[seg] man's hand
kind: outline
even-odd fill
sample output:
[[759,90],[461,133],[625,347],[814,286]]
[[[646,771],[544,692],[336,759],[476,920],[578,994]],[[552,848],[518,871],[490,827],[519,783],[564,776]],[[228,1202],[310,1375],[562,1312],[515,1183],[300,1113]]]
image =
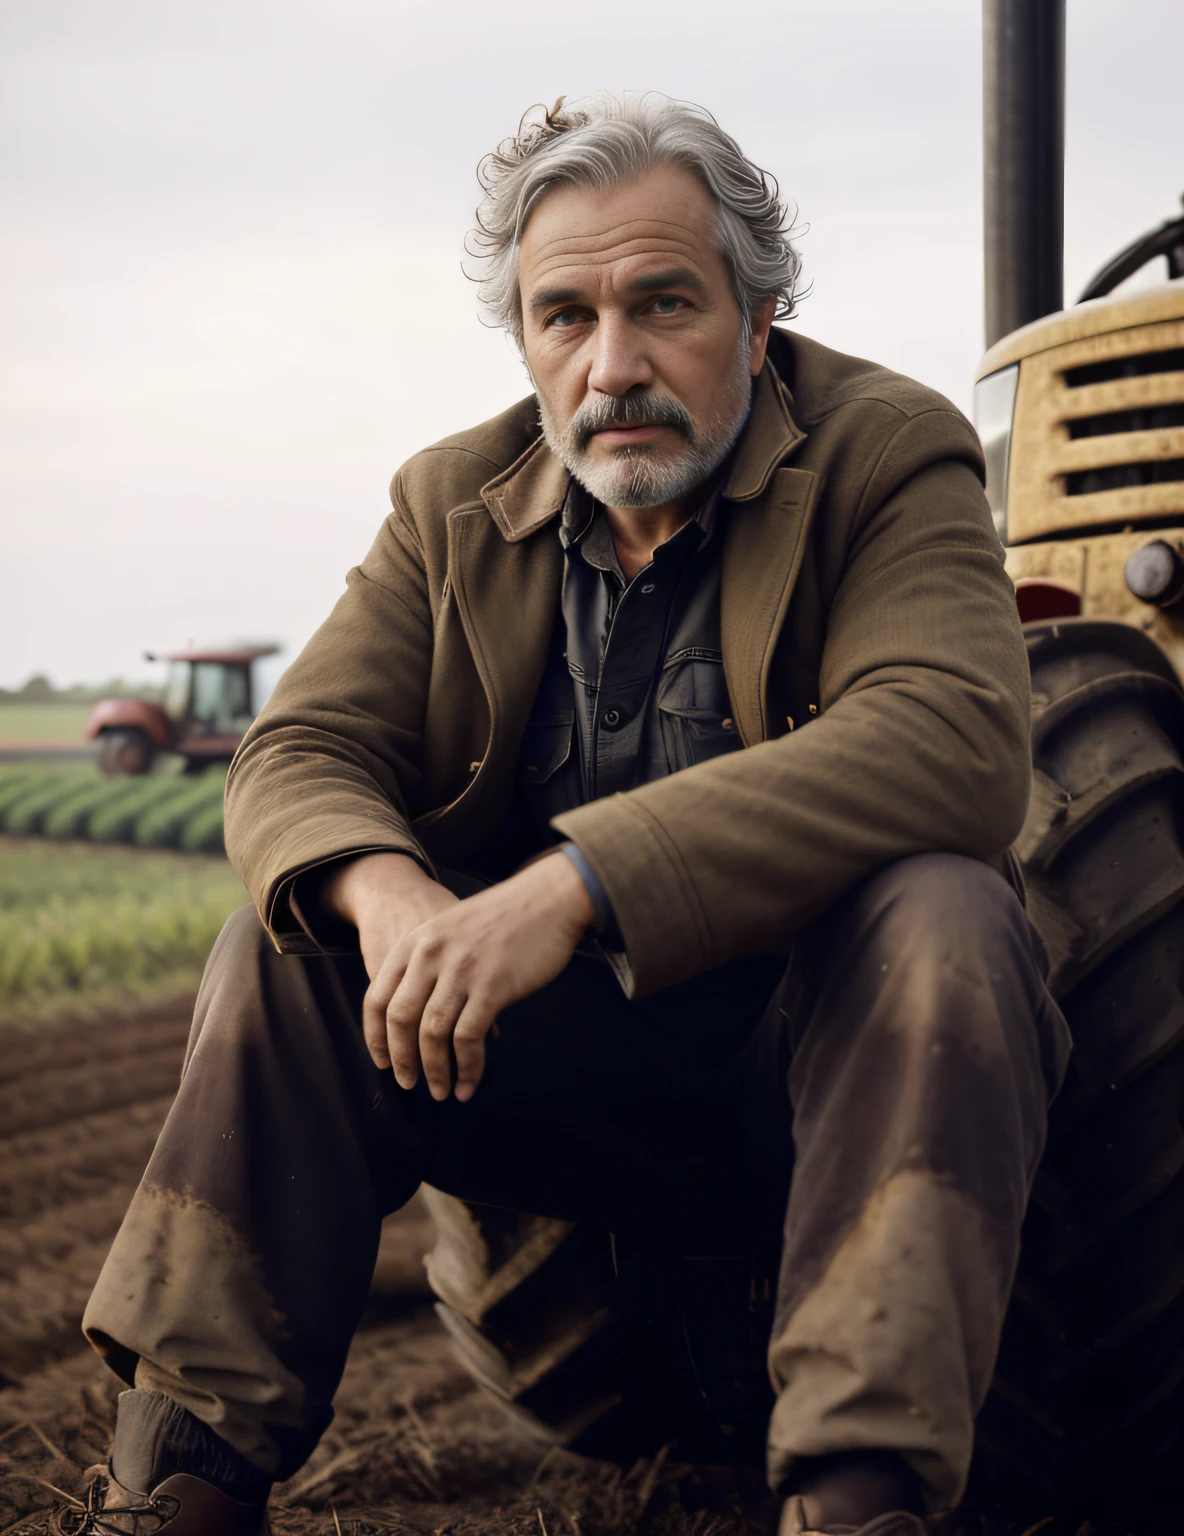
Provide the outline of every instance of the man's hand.
[[325,898],[337,913],[357,925],[370,982],[363,1008],[364,1036],[378,1067],[392,1066],[399,1085],[410,1089],[418,1079],[421,1063],[433,1098],[443,1101],[452,1087],[455,1057],[457,1099],[470,1100],[484,1070],[485,1037],[501,1009],[539,990],[563,970],[595,914],[582,880],[566,858],[555,852],[510,878],[460,903],[403,855],[372,855],[347,866],[326,890]]
[[399,941],[429,919],[459,904],[458,898],[431,877],[410,856],[394,853],[379,853],[360,856],[332,872],[319,893],[320,903],[336,916],[354,925],[358,929],[360,950],[368,975],[373,983],[392,949]]

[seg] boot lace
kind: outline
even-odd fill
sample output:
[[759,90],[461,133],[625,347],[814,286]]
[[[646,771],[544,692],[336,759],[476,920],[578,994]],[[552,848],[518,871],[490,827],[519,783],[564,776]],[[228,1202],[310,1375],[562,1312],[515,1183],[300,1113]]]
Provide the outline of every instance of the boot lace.
[[[98,1475],[89,1484],[86,1506],[59,1510],[53,1522],[58,1536],[153,1536],[174,1520],[180,1509],[180,1501],[168,1495],[149,1496],[146,1502],[133,1505],[102,1507],[109,1483],[106,1477]],[[130,1520],[129,1524],[111,1523],[117,1520]]]

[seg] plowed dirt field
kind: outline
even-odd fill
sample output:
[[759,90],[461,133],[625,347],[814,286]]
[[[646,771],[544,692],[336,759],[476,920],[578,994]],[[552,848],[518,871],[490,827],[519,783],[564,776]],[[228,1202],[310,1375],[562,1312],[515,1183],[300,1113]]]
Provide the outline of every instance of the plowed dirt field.
[[[189,1017],[188,1003],[104,1017],[0,1027],[0,1535],[45,1533],[56,1490],[77,1494],[85,1467],[105,1456],[119,1384],[83,1344],[79,1329],[85,1300],[152,1147],[176,1085]],[[753,1536],[776,1529],[777,1511],[757,1477],[747,1481],[658,1459],[626,1470],[552,1450],[480,1392],[455,1363],[429,1303],[422,1262],[431,1234],[425,1213],[415,1204],[386,1225],[368,1316],[357,1337],[337,1402],[337,1418],[309,1464],[273,1497],[277,1536],[498,1533],[502,1536]],[[947,1536],[1015,1536],[1024,1526],[971,1511],[951,1524]],[[1039,1522],[1040,1536],[1073,1536],[1077,1523]],[[1120,1536],[1125,1526],[1082,1526],[1080,1536]]]
[[[0,1534],[44,1532],[55,1489],[77,1494],[83,1468],[105,1456],[119,1384],[84,1345],[79,1329],[86,1298],[149,1154],[176,1085],[190,1013],[187,1005],[96,1019],[74,1018],[0,1030]],[[275,1495],[274,1527],[280,1536],[313,1533],[512,1533],[585,1536],[638,1530],[713,1536],[766,1530],[775,1513],[759,1485],[743,1488],[658,1461],[626,1471],[552,1451],[478,1391],[454,1363],[429,1303],[422,1262],[431,1234],[425,1214],[415,1204],[386,1226],[369,1315],[359,1333],[337,1401],[337,1418],[310,1463]]]

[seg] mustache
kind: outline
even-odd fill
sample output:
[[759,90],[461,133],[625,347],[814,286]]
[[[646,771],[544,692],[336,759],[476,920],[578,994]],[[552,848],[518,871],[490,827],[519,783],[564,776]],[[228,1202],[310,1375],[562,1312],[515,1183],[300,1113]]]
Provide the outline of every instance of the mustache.
[[597,432],[616,427],[632,427],[643,426],[668,427],[678,431],[693,443],[695,436],[694,422],[689,412],[679,401],[669,396],[641,393],[617,397],[603,396],[585,403],[575,412],[565,435],[583,451]]

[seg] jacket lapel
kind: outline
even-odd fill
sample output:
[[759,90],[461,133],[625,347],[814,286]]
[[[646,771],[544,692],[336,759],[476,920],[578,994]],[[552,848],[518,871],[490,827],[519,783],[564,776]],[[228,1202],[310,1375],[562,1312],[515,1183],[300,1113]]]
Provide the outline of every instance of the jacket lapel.
[[740,737],[747,747],[770,738],[773,732],[767,710],[767,683],[776,645],[800,569],[818,491],[818,478],[814,473],[785,466],[784,461],[806,437],[792,417],[788,396],[772,366],[766,365],[755,384],[752,414],[723,494],[733,505],[726,532],[721,583],[721,638],[725,675]]
[[449,518],[449,564],[458,612],[489,704],[491,740],[507,731],[521,732],[542,676],[559,604],[563,552],[553,528],[510,543],[493,523],[484,507],[454,511]]
[[500,818],[512,797],[517,747],[544,670],[559,603],[563,552],[551,523],[563,506],[568,474],[538,442],[482,491],[483,502],[454,510],[448,517],[448,578],[455,609],[484,694],[489,732],[482,756],[460,796],[416,823],[420,835],[430,830],[433,856],[445,859],[471,842],[467,828]]

